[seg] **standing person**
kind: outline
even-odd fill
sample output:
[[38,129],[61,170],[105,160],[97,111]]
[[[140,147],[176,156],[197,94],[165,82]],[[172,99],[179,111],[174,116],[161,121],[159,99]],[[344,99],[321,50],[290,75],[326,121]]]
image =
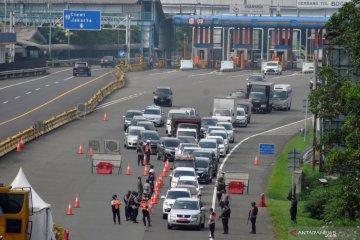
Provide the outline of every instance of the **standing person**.
[[150,198],[151,196],[151,187],[149,183],[149,179],[146,179],[146,181],[143,186],[143,190],[144,196],[145,194],[147,198]]
[[252,231],[249,233],[256,234],[256,220],[258,212],[258,209],[255,202],[252,202],[251,205],[252,207],[250,211],[249,212],[249,217],[251,221],[252,227]]
[[144,195],[141,202],[141,206],[143,217],[143,221],[145,228],[146,226],[146,220],[147,218],[148,226],[149,228],[151,225],[151,221],[149,211],[148,200],[145,195]]
[[225,205],[226,205],[230,206],[231,204],[230,197],[227,193],[225,196],[225,198],[224,196],[220,202],[220,204],[219,204],[221,208]]
[[120,217],[120,201],[118,199],[116,194],[115,193],[112,197],[111,205],[112,209],[113,217],[114,224],[116,224],[116,218],[117,216],[118,224],[121,224]]
[[231,210],[228,205],[225,205],[225,203],[222,209],[221,208],[222,212],[220,216],[221,220],[222,218],[223,230],[224,230],[223,234],[228,234],[229,229],[228,226],[230,216],[231,212]]
[[138,179],[138,195],[141,196],[143,195],[143,185],[141,176],[139,176]]
[[292,195],[291,200],[290,198],[291,203],[290,210],[290,214],[292,223],[297,223],[296,217],[297,213],[297,205],[298,203],[295,195]]
[[216,219],[216,215],[214,211],[213,212],[213,208],[210,208],[209,217],[208,223],[210,232],[209,238],[215,239],[214,238],[215,225]]
[[150,164],[150,154],[151,156],[150,142],[151,141],[147,140],[145,145],[144,148],[145,148],[144,151],[144,157],[146,158],[147,164]]
[[219,177],[217,181],[217,199],[219,203],[219,205],[220,205],[222,197],[222,194],[226,192],[226,188],[225,184],[224,179],[223,177]]
[[133,191],[134,199],[133,197],[134,201],[134,204],[132,206],[132,219],[134,223],[138,223],[137,220],[138,212],[140,205],[139,196],[138,198],[138,193],[134,192]]
[[144,153],[143,149],[143,145],[141,141],[137,146],[138,163],[138,166],[143,165]]
[[129,220],[133,220],[134,212],[135,197],[134,192],[135,194],[134,190],[132,193],[130,190],[130,195],[128,201],[127,207],[128,211]]
[[129,221],[130,217],[129,204],[129,200],[131,195],[131,191],[129,190],[124,196],[125,212],[126,221]]

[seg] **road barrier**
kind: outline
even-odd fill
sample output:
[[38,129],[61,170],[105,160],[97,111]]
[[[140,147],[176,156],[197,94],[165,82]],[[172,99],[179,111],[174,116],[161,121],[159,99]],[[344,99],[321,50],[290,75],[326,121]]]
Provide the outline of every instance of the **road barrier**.
[[[36,124],[1,142],[0,143],[0,157],[6,154],[15,149],[21,138],[23,139],[25,143],[35,139],[46,133],[47,133],[61,126],[79,118],[80,114],[77,107],[76,107],[51,118],[42,122],[37,122]],[[125,69],[119,66],[116,66],[113,73],[116,78],[116,80],[110,83],[101,89],[93,96],[87,101],[86,106],[86,114],[91,113],[102,100],[107,96],[117,89],[122,88],[125,84]]]
[[25,69],[17,70],[5,71],[1,71],[0,74],[0,80],[3,79],[13,78],[22,77],[34,76],[47,74],[48,67],[41,67],[43,68]]
[[192,70],[194,69],[194,65],[192,60],[181,60],[180,63],[180,70]]
[[221,61],[221,63],[220,72],[227,71],[233,71],[234,69],[234,62],[232,61]]

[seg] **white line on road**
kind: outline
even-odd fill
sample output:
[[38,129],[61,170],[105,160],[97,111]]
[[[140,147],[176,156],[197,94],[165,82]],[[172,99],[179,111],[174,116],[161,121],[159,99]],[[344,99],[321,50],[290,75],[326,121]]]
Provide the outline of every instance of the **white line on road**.
[[48,84],[46,85],[45,86],[45,87],[49,87],[51,85]]
[[1,104],[5,104],[9,102],[10,101],[5,101]]
[[18,96],[14,98],[16,100],[20,98],[22,96]]
[[178,70],[173,70],[165,72],[151,73],[147,75],[156,75],[167,74],[175,72],[178,72]]
[[96,110],[110,106],[115,104],[118,103],[128,100],[132,99],[139,96],[143,95],[147,92],[145,90],[144,92],[138,93],[128,96],[115,100],[102,104],[95,108],[95,110]]
[[251,73],[249,72],[246,73],[237,75],[229,76],[226,78],[236,78],[242,76],[248,75]]
[[203,73],[190,75],[187,77],[193,77],[207,75],[215,74],[217,71],[216,70],[211,72],[205,73]]
[[[226,156],[222,162],[218,170],[218,173],[222,172],[222,170],[226,162],[233,152],[242,144],[248,140],[257,136],[261,135],[274,131],[287,127],[291,126],[304,121],[304,119],[297,121],[275,128],[262,132],[252,135],[244,139],[235,145],[231,150]],[[215,209],[216,197],[216,185],[215,183],[213,194],[212,204],[212,208]],[[307,120],[311,119],[311,117],[306,119]]]
[[70,76],[70,77],[63,79],[63,81],[66,81],[71,79],[75,77],[74,76]]
[[40,89],[41,88],[36,88],[35,91],[39,91]]
[[297,72],[289,75],[284,75],[271,78],[272,79],[284,78],[289,77],[296,76],[300,74]]
[[25,94],[28,95],[32,93],[31,91],[30,91]]
[[58,84],[60,82],[56,81],[55,80],[54,84]]

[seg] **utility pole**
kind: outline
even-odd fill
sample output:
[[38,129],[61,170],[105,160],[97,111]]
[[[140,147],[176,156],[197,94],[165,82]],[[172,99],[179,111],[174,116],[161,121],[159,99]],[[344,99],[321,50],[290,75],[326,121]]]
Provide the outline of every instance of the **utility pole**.
[[130,64],[130,54],[131,42],[131,38],[130,21],[130,17],[128,14],[126,17],[126,41],[125,43],[127,51],[126,52],[126,64]]
[[184,54],[183,52],[184,56],[184,60],[186,60],[186,56],[187,46],[186,42],[187,44],[187,34],[185,31],[184,36]]
[[288,153],[288,160],[290,160],[291,161],[289,165],[288,166],[288,171],[289,169],[292,173],[292,188],[291,186],[292,195],[295,195],[295,171],[299,169],[300,167],[300,154],[298,151],[297,153],[294,147],[293,151]]
[[49,53],[49,57],[51,60],[52,56],[51,44],[52,32],[52,18],[51,7],[51,3],[48,3],[48,8],[50,17],[49,28],[49,38],[48,43],[49,43],[48,47]]
[[4,6],[5,4],[4,9],[5,13],[4,14],[3,32],[6,32],[6,25],[7,11],[7,0],[4,0]]

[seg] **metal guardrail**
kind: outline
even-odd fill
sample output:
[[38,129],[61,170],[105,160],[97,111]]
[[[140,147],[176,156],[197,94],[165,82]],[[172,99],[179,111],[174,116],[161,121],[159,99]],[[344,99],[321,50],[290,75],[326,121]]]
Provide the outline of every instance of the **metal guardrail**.
[[79,59],[69,59],[67,60],[50,60],[46,61],[46,65],[49,67],[57,67],[72,66],[76,63],[74,62],[81,60]]
[[17,70],[5,71],[1,71],[0,74],[0,79],[14,78],[19,77],[24,77],[38,75],[42,75],[47,73],[48,67],[41,67],[43,68],[25,69]]
[[[35,139],[48,132],[72,121],[79,118],[80,114],[76,108],[64,112],[60,114],[42,122],[43,128],[37,129],[34,125],[5,140],[0,143],[0,157],[3,156],[16,148],[21,138],[25,143]],[[95,108],[104,98],[110,94],[115,90],[121,88],[125,85],[125,71],[127,70],[120,66],[116,66],[113,72],[117,79],[104,87],[88,100],[86,104],[87,108],[86,114],[91,113]]]

